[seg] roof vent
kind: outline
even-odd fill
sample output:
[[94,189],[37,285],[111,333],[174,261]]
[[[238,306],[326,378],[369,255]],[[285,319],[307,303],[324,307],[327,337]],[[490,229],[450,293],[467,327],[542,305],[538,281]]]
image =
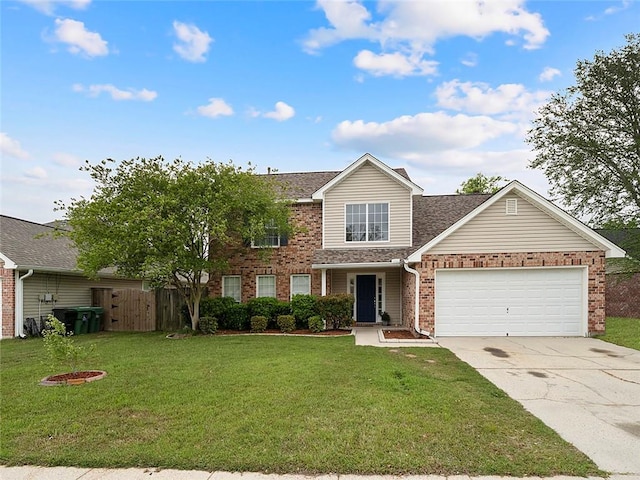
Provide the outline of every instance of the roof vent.
[[518,208],[517,199],[515,198],[510,198],[506,199],[506,215],[517,215],[518,213]]

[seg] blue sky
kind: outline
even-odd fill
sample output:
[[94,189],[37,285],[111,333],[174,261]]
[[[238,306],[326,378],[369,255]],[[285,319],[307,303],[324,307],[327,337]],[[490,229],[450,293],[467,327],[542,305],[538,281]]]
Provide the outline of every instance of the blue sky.
[[89,195],[93,184],[79,166],[85,161],[161,156],[198,162],[209,158],[244,166],[250,162],[262,173],[269,167],[281,172],[341,170],[367,151],[393,167],[404,167],[427,194],[452,194],[462,181],[479,172],[517,179],[547,197],[548,184],[542,173],[526,168],[532,153],[522,140],[536,109],[554,92],[572,84],[576,61],[625,45],[624,34],[639,31],[640,4],[629,1],[384,1],[234,1],[4,1],[0,2],[1,28],[1,210],[3,214],[43,223],[61,216],[53,211],[54,201]]

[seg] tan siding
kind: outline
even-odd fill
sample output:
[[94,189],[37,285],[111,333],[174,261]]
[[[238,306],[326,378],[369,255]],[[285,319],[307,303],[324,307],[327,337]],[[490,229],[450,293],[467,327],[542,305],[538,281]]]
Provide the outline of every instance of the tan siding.
[[338,271],[334,270],[335,271],[331,271],[331,291],[327,292],[332,294],[343,293],[347,293],[347,272],[342,270]]
[[401,271],[398,267],[398,269],[386,272],[386,290],[385,301],[386,303],[385,308],[391,319],[391,324],[402,324],[402,319],[401,304],[402,300],[401,295]]
[[[509,252],[579,251],[591,251],[598,248],[584,238],[516,194],[510,194],[500,200],[456,231],[429,251],[434,254]],[[517,200],[518,215],[505,215],[507,198]]]
[[[52,308],[78,306],[91,306],[91,287],[104,288],[127,288],[142,289],[142,281],[115,279],[103,279],[96,281],[91,281],[79,276],[56,274],[33,273],[34,275],[24,280],[24,284],[24,318],[44,316],[52,312]],[[54,306],[52,303],[38,302],[39,295],[49,293],[57,295],[57,301]]]
[[[372,244],[380,247],[395,246],[409,246],[411,242],[411,192],[406,188],[370,164],[366,163],[326,193],[324,201],[324,248],[371,248]],[[345,242],[345,206],[349,203],[389,203],[390,223],[390,242]]]

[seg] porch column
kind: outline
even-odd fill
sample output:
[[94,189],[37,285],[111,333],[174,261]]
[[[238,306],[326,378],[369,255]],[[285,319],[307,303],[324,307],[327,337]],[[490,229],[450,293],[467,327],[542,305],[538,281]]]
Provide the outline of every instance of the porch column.
[[326,275],[327,271],[326,269],[321,269],[321,296],[326,296],[327,294],[327,279]]

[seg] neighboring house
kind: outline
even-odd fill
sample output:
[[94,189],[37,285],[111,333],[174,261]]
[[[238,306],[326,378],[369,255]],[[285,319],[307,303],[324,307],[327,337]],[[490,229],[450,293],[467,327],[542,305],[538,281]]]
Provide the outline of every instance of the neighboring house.
[[468,336],[539,335],[583,336],[605,331],[605,258],[624,256],[624,251],[522,184],[513,181],[493,195],[451,195],[423,196],[423,189],[411,181],[404,169],[392,169],[367,153],[342,171],[273,174],[293,200],[291,220],[303,230],[291,238],[280,238],[275,231],[266,241],[275,248],[268,262],[261,261],[254,246],[233,255],[227,273],[210,278],[209,289],[214,296],[230,296],[242,302],[254,297],[270,296],[285,300],[297,293],[327,294],[350,293],[355,296],[354,319],[359,324],[381,323],[381,312],[388,312],[393,324],[404,325],[435,336]]
[[77,252],[67,238],[51,236],[55,229],[49,226],[0,215],[0,285],[1,295],[0,316],[2,327],[2,338],[17,336],[23,333],[24,322],[28,318],[38,319],[52,312],[54,307],[90,306],[92,301],[91,287],[131,288],[142,289],[143,281],[119,279],[106,272],[100,274],[99,280],[90,280],[84,277],[78,269],[76,262]]

